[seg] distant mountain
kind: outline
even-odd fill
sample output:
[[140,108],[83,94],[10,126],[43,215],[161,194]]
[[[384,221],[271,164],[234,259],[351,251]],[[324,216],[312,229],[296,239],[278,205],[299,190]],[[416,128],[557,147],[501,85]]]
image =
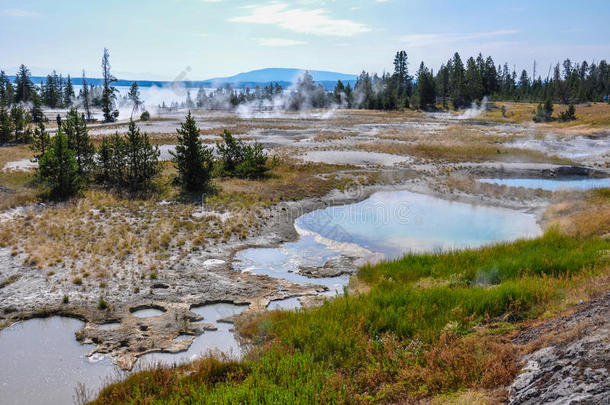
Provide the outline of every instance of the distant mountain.
[[[233,76],[221,78],[216,78],[199,81],[184,81],[179,83],[187,87],[223,87],[228,84],[235,88],[253,88],[266,85],[271,82],[278,83],[285,88],[296,82],[298,78],[304,71],[303,69],[283,68],[266,68],[237,74]],[[339,79],[346,85],[349,83],[353,87],[356,81],[357,76],[348,74],[327,71],[309,70],[315,82],[323,85],[326,89],[332,90]],[[137,80],[139,87],[149,87],[156,86],[161,87],[172,84],[176,84],[176,82],[162,81]],[[103,80],[99,78],[87,78],[88,84],[99,85],[103,84]],[[133,80],[124,80],[120,79],[114,84],[117,86],[130,86]],[[32,76],[32,81],[36,84],[42,83],[47,78],[43,76]],[[73,77],[71,80],[74,85],[81,85],[83,80],[79,77]],[[15,76],[7,76],[13,81]]]
[[[234,84],[232,83],[258,83],[283,82],[294,83],[305,69],[283,68],[266,68],[242,73],[228,77],[210,79],[205,81]],[[346,74],[327,71],[307,70],[312,76],[314,81],[319,82],[337,82],[338,80],[345,81],[355,81],[358,75]]]

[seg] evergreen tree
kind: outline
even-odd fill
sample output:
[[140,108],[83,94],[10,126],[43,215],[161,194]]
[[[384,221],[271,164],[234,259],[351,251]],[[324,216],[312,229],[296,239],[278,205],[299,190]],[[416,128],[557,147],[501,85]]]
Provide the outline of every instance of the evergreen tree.
[[158,147],[151,145],[148,135],[140,132],[134,121],[130,119],[129,129],[126,137],[125,144],[126,180],[127,186],[133,191],[148,187],[152,178],[156,176],[160,171],[160,167],[158,159],[160,153]]
[[79,176],[84,182],[88,181],[94,169],[94,162],[95,148],[88,134],[86,122],[78,112],[76,108],[72,108],[68,113],[65,120],[62,124],[62,128],[67,138],[70,149],[74,151],[74,156],[76,160]]
[[51,75],[47,75],[45,82],[42,87],[42,93],[44,101],[44,104],[52,108],[56,108],[61,106],[63,96],[60,91],[60,78],[54,70]]
[[82,187],[82,183],[79,175],[77,163],[74,156],[74,151],[69,148],[67,138],[60,127],[49,148],[42,156],[39,161],[39,166],[37,171],[39,179],[50,189],[50,197],[58,199],[65,199],[78,193]]
[[334,102],[339,105],[343,104],[343,103],[345,96],[345,87],[341,80],[338,80],[333,92]]
[[[142,101],[140,98],[140,93],[139,88],[137,82],[133,82],[128,93],[128,97],[131,102],[132,102],[133,106],[131,117],[131,119],[133,119],[133,115],[139,108],[142,103]],[[190,92],[188,98],[190,99]],[[187,101],[187,105],[189,104]]]
[[451,90],[451,99],[454,109],[460,108],[469,104],[466,99],[465,78],[465,69],[459,54],[456,52],[452,60],[447,65],[451,67],[449,72],[450,76]]
[[9,106],[13,103],[14,97],[14,88],[5,72],[2,70],[0,70],[0,103],[3,103],[5,107]]
[[431,72],[426,68],[423,62],[421,62],[417,75],[418,78],[417,83],[417,92],[419,103],[419,108],[425,110],[429,108],[434,108],[436,101],[436,97],[433,76]]
[[31,115],[33,123],[40,123],[44,122],[46,118],[43,112],[41,98],[36,91],[32,95],[32,100]]
[[20,66],[15,79],[15,102],[17,103],[22,102],[26,103],[31,101],[32,92],[34,91],[34,85],[31,79],[31,75],[29,70],[26,66],[22,64]]
[[467,66],[465,74],[464,98],[463,102],[467,105],[471,104],[473,101],[482,99],[484,95],[483,92],[483,83],[481,73],[477,64],[474,58],[470,57],[467,61]]
[[110,72],[111,67],[109,57],[110,57],[108,49],[104,47],[104,51],[102,59],[103,85],[101,104],[105,122],[114,122],[118,116],[118,110],[115,109],[116,89],[113,85],[117,80]]
[[14,132],[14,143],[26,143],[30,141],[31,137],[31,132],[29,129],[29,125],[31,122],[31,117],[29,113],[23,106],[23,104],[14,104],[10,111],[10,116],[12,123],[12,128]]
[[181,123],[181,127],[178,131],[176,151],[172,153],[174,163],[178,171],[178,181],[186,191],[206,191],[210,186],[211,175],[213,167],[213,158],[211,149],[204,146],[199,138],[199,130],[194,119],[189,111],[185,122]]
[[97,164],[98,168],[97,177],[97,181],[113,187],[126,185],[125,169],[126,165],[126,147],[124,138],[117,133],[113,135],[103,138],[97,153]]
[[91,102],[90,97],[90,90],[86,78],[85,69],[82,72],[82,88],[79,93],[79,98],[83,99],[82,100],[84,110],[85,108],[86,120],[91,122],[92,117],[90,107]]
[[10,141],[12,136],[13,130],[13,126],[9,111],[2,100],[0,100],[0,143],[5,143]]
[[51,143],[51,139],[42,122],[38,122],[38,127],[34,131],[33,138],[33,142],[31,148],[35,153],[35,159],[40,160],[42,156],[46,153],[49,148]]
[[68,107],[72,106],[75,95],[72,84],[70,75],[68,75],[65,88],[64,89],[63,98],[63,102],[64,106]]

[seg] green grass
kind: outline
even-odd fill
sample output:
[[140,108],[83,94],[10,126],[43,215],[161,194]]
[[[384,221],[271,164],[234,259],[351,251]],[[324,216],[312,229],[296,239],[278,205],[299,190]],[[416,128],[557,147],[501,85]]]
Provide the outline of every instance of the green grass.
[[[547,305],[562,298],[565,291],[587,278],[606,271],[608,242],[599,238],[577,239],[552,230],[538,239],[501,244],[476,250],[420,255],[408,255],[400,259],[362,268],[358,277],[371,287],[367,293],[345,295],[314,309],[294,311],[272,311],[237,325],[242,333],[259,344],[244,361],[236,362],[220,362],[209,359],[174,369],[161,368],[137,374],[103,391],[97,402],[154,403],[376,403],[419,398],[484,387],[490,388],[510,382],[518,370],[516,351],[508,339],[492,330],[509,330],[519,321],[540,315]],[[476,332],[475,326],[490,326],[487,333]],[[167,381],[163,384],[151,383],[162,375]]]

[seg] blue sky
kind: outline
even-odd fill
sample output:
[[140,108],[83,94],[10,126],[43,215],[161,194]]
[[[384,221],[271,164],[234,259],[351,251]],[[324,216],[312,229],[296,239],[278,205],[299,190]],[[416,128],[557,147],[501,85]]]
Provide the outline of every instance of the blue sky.
[[88,76],[99,77],[102,48],[109,47],[114,74],[121,78],[170,80],[176,78],[195,80],[228,75],[265,67],[292,67],[357,73],[363,70],[381,72],[392,69],[392,58],[397,49],[405,49],[409,56],[411,72],[415,71],[422,59],[435,70],[457,50],[463,58],[480,52],[493,57],[497,64],[507,62],[530,71],[536,59],[539,73],[546,76],[550,64],[568,57],[574,60],[610,60],[610,0],[601,0],[576,2],[559,0],[519,1],[480,1],[342,0],[252,1],[230,0],[114,0],[98,1],[0,0],[0,67],[12,74],[20,62],[28,65],[34,74],[45,74],[52,69],[74,75],[86,68]]

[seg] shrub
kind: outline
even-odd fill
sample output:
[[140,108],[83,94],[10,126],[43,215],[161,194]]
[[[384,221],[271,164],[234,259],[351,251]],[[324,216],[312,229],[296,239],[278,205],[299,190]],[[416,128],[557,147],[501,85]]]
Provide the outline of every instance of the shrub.
[[148,111],[144,111],[140,116],[140,120],[143,121],[148,121],[150,118],[150,113]]
[[533,121],[538,123],[541,122],[548,122],[552,120],[553,106],[552,101],[550,98],[545,101],[544,105],[538,104],[533,116]]
[[575,108],[573,104],[569,104],[568,108],[567,110],[560,113],[559,120],[563,122],[566,122],[576,120],[575,112]]
[[97,308],[100,310],[104,310],[108,308],[108,305],[106,301],[101,297],[100,297]]
[[269,156],[264,152],[262,144],[256,142],[250,146],[242,141],[235,139],[229,131],[225,130],[221,136],[224,141],[217,143],[217,148],[222,164],[222,171],[224,175],[247,178],[259,178],[264,176],[269,169],[266,164]]

